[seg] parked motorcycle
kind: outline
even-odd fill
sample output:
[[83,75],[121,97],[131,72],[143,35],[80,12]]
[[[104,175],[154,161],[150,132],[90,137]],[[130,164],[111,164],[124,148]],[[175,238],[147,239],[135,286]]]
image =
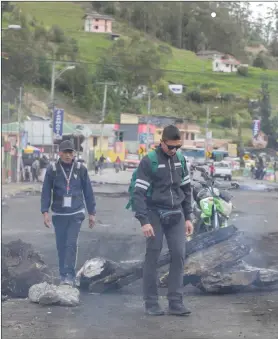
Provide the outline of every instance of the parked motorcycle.
[[194,231],[195,235],[201,233],[206,232],[228,226],[228,221],[233,209],[232,199],[232,195],[226,190],[221,190],[215,187],[213,178],[210,177],[202,167],[195,167],[195,169],[201,172],[205,181],[193,180],[193,196],[194,200],[193,207],[193,212],[195,217],[194,224]]

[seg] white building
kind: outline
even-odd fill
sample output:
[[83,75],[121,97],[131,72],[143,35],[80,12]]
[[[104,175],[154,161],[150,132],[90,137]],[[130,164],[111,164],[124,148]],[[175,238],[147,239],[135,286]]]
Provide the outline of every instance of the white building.
[[218,57],[214,58],[213,62],[212,63],[212,68],[214,72],[224,72],[228,73],[237,72],[237,70],[240,64],[240,62],[233,57],[229,55],[225,55],[227,56]]

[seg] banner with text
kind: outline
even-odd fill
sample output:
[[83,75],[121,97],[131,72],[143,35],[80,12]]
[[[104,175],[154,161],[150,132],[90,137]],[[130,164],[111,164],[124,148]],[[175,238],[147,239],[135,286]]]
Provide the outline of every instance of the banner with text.
[[58,140],[62,140],[63,132],[63,124],[64,114],[64,110],[62,109],[55,108],[54,110],[53,125],[53,129],[54,139]]

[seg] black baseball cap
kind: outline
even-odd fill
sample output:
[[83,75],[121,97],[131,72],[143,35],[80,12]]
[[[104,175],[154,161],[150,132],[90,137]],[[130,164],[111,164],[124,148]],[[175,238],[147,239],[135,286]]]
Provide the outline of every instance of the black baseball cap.
[[75,151],[73,143],[69,140],[64,140],[66,141],[61,142],[59,147],[59,151],[61,152],[70,151]]

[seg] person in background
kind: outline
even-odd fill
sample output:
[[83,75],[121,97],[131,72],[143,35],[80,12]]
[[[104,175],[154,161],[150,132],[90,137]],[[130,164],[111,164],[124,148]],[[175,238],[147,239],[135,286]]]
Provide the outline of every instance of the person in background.
[[215,171],[215,167],[213,162],[212,162],[209,167],[210,175],[212,178],[214,175]]
[[40,170],[40,163],[39,159],[35,159],[33,162],[31,167],[32,175],[33,182],[37,181],[38,182],[39,182],[39,178],[38,178]]
[[106,159],[103,154],[102,154],[99,160],[98,165],[100,174],[102,174],[103,168],[104,166],[104,162]]
[[122,169],[121,166],[121,160],[119,156],[118,155],[115,161],[115,165],[114,165],[116,172],[117,172]]
[[96,176],[98,173],[99,167],[98,163],[99,163],[97,159],[97,157],[94,161],[94,168]]
[[74,161],[74,145],[70,140],[62,141],[59,147],[59,158],[57,162],[48,167],[43,185],[41,197],[41,213],[43,214],[44,224],[47,228],[51,227],[49,212],[50,205],[52,210],[52,222],[54,226],[59,262],[59,269],[61,280],[61,284],[65,284],[73,286],[75,282],[75,269],[77,254],[77,242],[82,222],[85,220],[85,210],[84,197],[89,217],[89,227],[93,228],[95,224],[96,204],[92,186],[89,178],[87,169],[80,163]]
[[[163,243],[163,237],[165,233],[169,250],[171,257],[168,284],[168,289],[169,313],[173,315],[187,315],[191,313],[183,304],[183,283],[185,252],[186,236],[190,236],[193,232],[193,225],[191,221],[192,208],[191,199],[191,190],[190,179],[187,168],[184,168],[175,152],[182,146],[180,130],[174,124],[164,128],[160,145],[155,151],[157,154],[158,166],[157,173],[153,173],[150,159],[147,154],[141,161],[138,168],[133,199],[135,215],[141,225],[142,231],[146,239],[146,252],[143,273],[143,289],[146,314],[157,316],[165,314],[158,302],[157,269],[157,265]],[[147,198],[147,191],[152,184],[152,196]]]
[[277,166],[277,162],[275,160],[273,165],[274,173],[274,181],[277,182],[277,174],[278,176],[277,170],[278,170]]
[[49,161],[47,157],[45,156],[47,155],[43,155],[40,159],[40,167],[41,171],[40,176],[41,182],[43,182],[45,177],[46,170],[49,164]]

